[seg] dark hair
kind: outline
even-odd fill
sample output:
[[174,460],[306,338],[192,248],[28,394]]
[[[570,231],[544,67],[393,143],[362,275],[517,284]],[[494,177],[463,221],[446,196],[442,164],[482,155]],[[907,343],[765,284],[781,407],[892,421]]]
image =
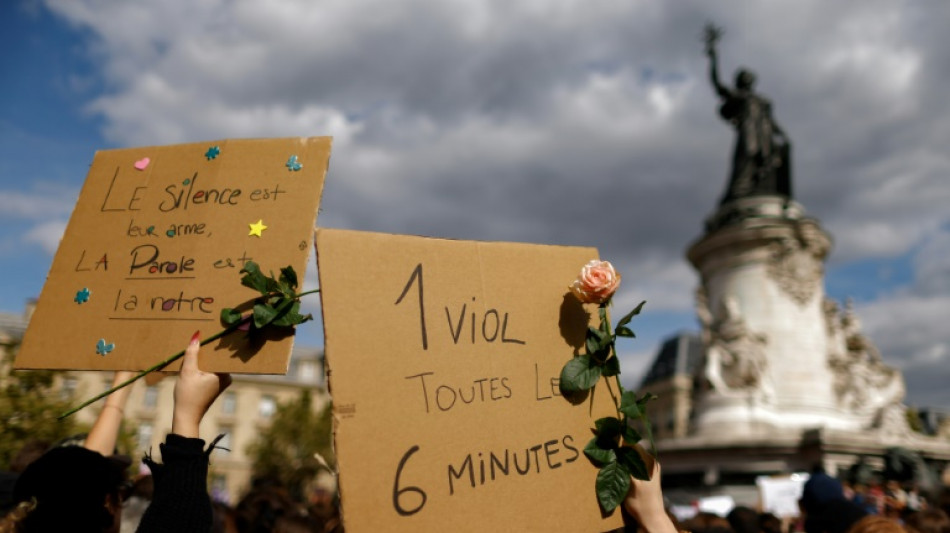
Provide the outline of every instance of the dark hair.
[[32,439],[22,445],[10,463],[9,470],[12,472],[21,473],[25,470],[27,466],[40,457],[51,447],[48,441],[37,439]]
[[20,523],[24,531],[54,531],[91,532],[101,531],[113,525],[114,517],[104,504],[110,496],[117,497],[124,480],[124,472],[119,465],[96,452],[77,446],[68,446],[51,449],[27,467],[17,481],[14,491],[14,501],[25,502],[35,499],[37,505]]
[[758,512],[746,506],[737,506],[728,513],[726,518],[735,533],[758,533],[761,531]]
[[759,519],[760,528],[763,533],[784,533],[781,519],[771,513],[761,513]]
[[234,508],[237,529],[242,533],[269,533],[273,531],[280,518],[287,516],[299,516],[305,513],[304,509],[295,502],[284,487],[269,483],[262,483],[251,489]]
[[918,533],[950,533],[950,518],[943,510],[936,508],[929,508],[911,513],[905,518],[905,525],[910,529]]

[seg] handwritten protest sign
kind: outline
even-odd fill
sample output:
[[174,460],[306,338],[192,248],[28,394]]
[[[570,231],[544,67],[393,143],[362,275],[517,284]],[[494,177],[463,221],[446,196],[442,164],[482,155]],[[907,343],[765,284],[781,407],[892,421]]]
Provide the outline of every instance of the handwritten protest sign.
[[596,469],[583,454],[595,419],[615,413],[607,388],[598,386],[592,394],[574,404],[560,395],[557,379],[563,366],[582,346],[590,316],[567,289],[583,265],[598,255],[595,249],[503,243],[485,243],[321,229],[317,231],[317,247],[330,391],[332,395],[343,514],[347,531],[602,531],[621,526],[620,511],[604,518],[595,497]]
[[[240,285],[240,270],[248,260],[256,262],[266,274],[290,264],[302,278],[309,257],[318,206],[329,159],[330,137],[222,141],[101,151],[97,152],[53,263],[15,363],[16,368],[84,369],[144,369],[185,347],[195,329],[207,336],[221,330],[220,309],[237,306],[260,294]],[[286,373],[294,336],[251,342],[239,330],[202,349],[202,365],[206,370],[254,373]]]

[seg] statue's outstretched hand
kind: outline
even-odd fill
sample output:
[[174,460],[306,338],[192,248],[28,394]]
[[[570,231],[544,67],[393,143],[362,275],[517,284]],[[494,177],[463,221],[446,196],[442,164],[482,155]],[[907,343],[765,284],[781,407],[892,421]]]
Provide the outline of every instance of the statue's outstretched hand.
[[706,45],[706,54],[712,57],[716,56],[715,46],[719,39],[722,37],[723,33],[722,29],[717,27],[711,23],[707,23],[704,28],[703,35],[703,39]]

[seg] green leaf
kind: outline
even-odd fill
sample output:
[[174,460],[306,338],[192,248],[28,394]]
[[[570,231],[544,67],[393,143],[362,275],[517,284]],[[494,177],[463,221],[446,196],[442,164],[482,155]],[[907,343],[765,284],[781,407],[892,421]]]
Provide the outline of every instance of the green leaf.
[[295,271],[290,265],[281,269],[280,282],[286,285],[290,292],[295,292],[298,285],[298,280],[297,275]]
[[281,314],[270,323],[276,326],[293,326],[312,319],[311,313],[305,316],[299,313],[300,303],[301,302],[297,301],[289,308],[289,310]]
[[242,313],[236,309],[228,308],[222,308],[220,315],[221,322],[226,326],[230,326],[240,321],[243,317]]
[[257,291],[264,295],[268,294],[267,285],[267,279],[260,270],[258,265],[252,261],[248,261],[241,270],[240,272],[245,274],[241,280],[241,284]]
[[284,293],[282,285],[274,276],[273,271],[271,271],[269,277],[265,277],[266,288],[268,293],[277,293],[282,294],[285,296],[289,296]]
[[620,374],[620,365],[618,357],[614,356],[609,358],[605,362],[603,372],[603,376],[608,377],[616,376]]
[[593,438],[584,449],[584,452],[587,457],[598,466],[602,466],[616,461],[617,459],[616,452],[612,449],[606,449],[599,446],[599,438]]
[[636,336],[632,330],[626,326],[618,326],[616,329],[616,335],[622,337],[631,338],[635,338]]
[[658,398],[655,394],[647,392],[636,402],[641,411],[645,412],[647,403]]
[[630,445],[638,443],[642,438],[638,431],[632,427],[629,421],[625,419],[622,432],[623,441]]
[[603,352],[605,348],[609,349],[610,343],[610,338],[601,330],[589,327],[587,332],[585,345],[587,353],[592,355],[598,353]]
[[630,322],[634,316],[638,315],[641,311],[646,302],[647,301],[642,301],[639,305],[618,321],[616,330],[619,332],[620,328],[624,326]]
[[569,394],[591,389],[597,382],[602,374],[602,367],[592,363],[590,356],[586,354],[574,358],[566,363],[561,372],[559,384],[561,391]]
[[596,480],[596,493],[601,506],[608,514],[618,507],[628,493],[631,483],[630,478],[631,474],[626,466],[617,461],[603,466],[598,473]]
[[621,434],[623,426],[623,422],[619,419],[615,417],[604,417],[595,421],[595,431],[598,437],[615,442]]
[[260,304],[255,304],[253,308],[253,315],[254,325],[258,330],[269,324],[276,318],[277,314],[276,310],[268,305]]
[[631,418],[637,419],[642,417],[642,412],[640,408],[636,394],[634,391],[625,391],[621,396],[621,400],[619,410],[627,416]]
[[617,461],[628,469],[631,474],[636,478],[642,480],[649,480],[649,473],[641,455],[633,447],[623,447],[616,451]]

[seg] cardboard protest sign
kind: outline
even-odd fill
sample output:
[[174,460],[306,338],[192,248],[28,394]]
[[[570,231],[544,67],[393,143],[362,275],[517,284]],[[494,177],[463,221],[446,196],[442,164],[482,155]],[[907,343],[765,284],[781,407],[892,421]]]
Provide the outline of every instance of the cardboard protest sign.
[[[97,152],[53,263],[15,363],[17,368],[79,369],[83,370],[144,369],[184,348],[196,329],[206,338],[222,329],[220,309],[237,307],[260,294],[241,285],[241,269],[247,261],[255,261],[266,275],[290,264],[303,281],[331,147],[330,137],[222,141],[101,151]],[[286,373],[294,336],[251,342],[238,330],[202,349],[202,365],[205,370],[252,373]]]
[[320,229],[316,237],[330,391],[333,399],[336,450],[346,531],[603,531],[622,525],[619,510],[604,518],[594,491],[597,470],[583,454],[595,419],[616,413],[613,401],[602,384],[575,405],[560,395],[557,379],[564,364],[580,351],[594,306],[587,310],[567,291],[583,265],[597,257],[596,249],[503,243],[486,243]]

